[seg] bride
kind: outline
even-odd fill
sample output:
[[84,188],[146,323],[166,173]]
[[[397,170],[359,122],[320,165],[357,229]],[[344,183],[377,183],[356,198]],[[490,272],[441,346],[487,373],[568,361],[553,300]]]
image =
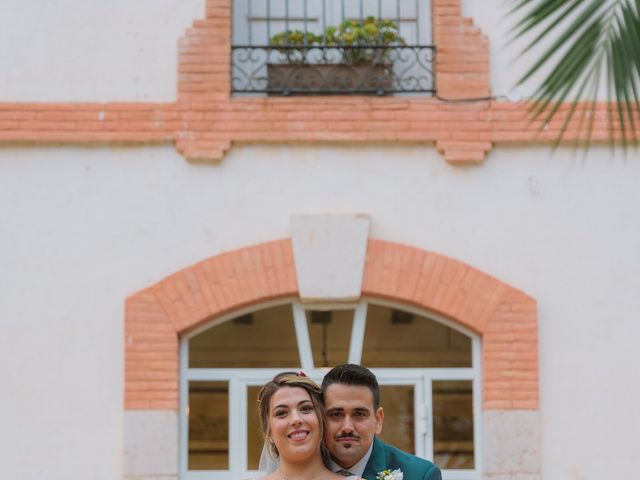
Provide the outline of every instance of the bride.
[[[265,440],[265,449],[273,462],[277,462],[276,470],[259,480],[345,480],[344,476],[334,473],[324,465],[329,456],[323,441],[325,423],[324,418],[320,387],[303,373],[285,372],[276,376],[261,389],[258,398],[260,421]],[[346,480],[363,480],[355,476],[349,476]]]

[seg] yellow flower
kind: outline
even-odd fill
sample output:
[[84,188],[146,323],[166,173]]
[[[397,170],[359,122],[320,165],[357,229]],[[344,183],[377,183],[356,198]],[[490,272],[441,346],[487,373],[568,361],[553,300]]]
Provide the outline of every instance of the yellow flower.
[[367,32],[373,35],[377,34],[378,30],[378,28],[376,24],[374,23],[366,23],[364,27]]

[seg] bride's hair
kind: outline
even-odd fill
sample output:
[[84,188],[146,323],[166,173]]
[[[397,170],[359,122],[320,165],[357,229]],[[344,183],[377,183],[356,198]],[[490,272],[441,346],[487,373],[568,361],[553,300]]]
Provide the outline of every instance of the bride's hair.
[[[279,453],[274,443],[269,441],[269,423],[270,405],[271,399],[276,392],[284,387],[298,387],[307,391],[312,402],[319,422],[321,439],[323,438],[325,429],[324,408],[322,400],[322,392],[319,386],[302,372],[282,372],[276,376],[262,387],[258,395],[258,404],[261,427],[264,437],[265,446],[270,455],[275,459],[279,458]],[[323,440],[321,443],[321,455],[326,464],[329,455]]]

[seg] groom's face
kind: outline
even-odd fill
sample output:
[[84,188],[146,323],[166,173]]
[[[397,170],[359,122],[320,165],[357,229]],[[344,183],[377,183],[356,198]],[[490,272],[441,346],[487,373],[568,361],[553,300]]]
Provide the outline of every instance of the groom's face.
[[324,398],[326,413],[326,424],[325,439],[327,447],[333,458],[342,468],[348,469],[354,465],[366,454],[372,443],[375,435],[381,433],[384,414],[382,408],[374,409],[372,392],[368,387],[333,383],[325,390]]

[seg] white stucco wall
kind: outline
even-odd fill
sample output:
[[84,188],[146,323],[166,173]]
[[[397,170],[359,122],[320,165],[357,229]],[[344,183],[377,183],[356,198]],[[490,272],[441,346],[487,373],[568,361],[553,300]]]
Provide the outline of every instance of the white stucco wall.
[[204,0],[1,0],[0,5],[0,101],[171,101],[175,100],[177,77],[177,40],[191,24],[193,20],[204,16]]
[[[452,168],[431,147],[235,146],[220,166],[188,165],[171,146],[118,147],[0,146],[0,476],[23,480],[118,479],[123,467],[123,303],[126,296],[187,265],[221,252],[290,235],[290,214],[324,212],[369,213],[372,237],[405,243],[455,257],[526,291],[539,301],[543,479],[632,478],[639,422],[640,372],[635,366],[640,304],[640,222],[638,218],[640,163],[638,152],[613,159],[606,148],[595,147],[587,159],[563,149],[553,153],[546,147],[495,147],[482,167]],[[175,94],[177,37],[204,9],[204,0],[23,1],[5,0],[0,5],[0,101],[49,101],[174,100]],[[491,38],[493,93],[506,93],[517,70],[508,68],[500,55],[502,2],[463,1],[463,12],[476,18]]]
[[123,301],[126,296],[187,265],[220,252],[289,235],[290,214],[313,212],[365,212],[371,215],[371,235],[449,255],[477,267],[533,295],[539,301],[543,478],[629,478],[635,453],[636,426],[640,424],[640,376],[635,364],[640,325],[635,320],[640,304],[638,292],[640,228],[637,212],[640,159],[635,153],[626,160],[608,160],[606,148],[585,162],[564,149],[552,155],[548,149],[497,148],[482,168],[451,168],[431,147],[236,147],[219,167],[187,164],[170,146],[130,148],[47,148],[5,147],[0,149],[0,292],[2,335],[0,339],[0,425],[7,434],[0,437],[0,463],[7,478],[65,480],[69,478],[110,479],[119,477],[122,446]]

